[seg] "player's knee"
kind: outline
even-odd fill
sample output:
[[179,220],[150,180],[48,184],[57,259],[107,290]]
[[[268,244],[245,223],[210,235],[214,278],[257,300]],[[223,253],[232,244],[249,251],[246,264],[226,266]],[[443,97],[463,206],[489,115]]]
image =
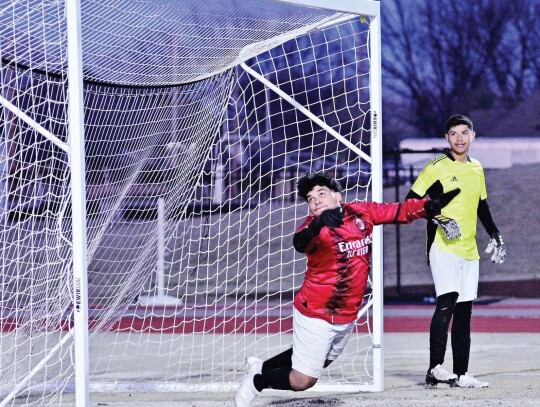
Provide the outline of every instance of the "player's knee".
[[442,311],[447,311],[451,313],[452,313],[456,304],[459,293],[457,292],[450,292],[444,294],[437,297],[437,301],[436,308]]
[[293,391],[304,391],[309,389],[315,385],[317,381],[317,379],[311,378],[307,380],[296,381],[293,383],[291,383],[291,387]]
[[308,389],[312,387],[317,383],[318,379],[310,376],[305,375],[299,372],[293,370],[289,377],[291,387],[293,391],[303,391]]

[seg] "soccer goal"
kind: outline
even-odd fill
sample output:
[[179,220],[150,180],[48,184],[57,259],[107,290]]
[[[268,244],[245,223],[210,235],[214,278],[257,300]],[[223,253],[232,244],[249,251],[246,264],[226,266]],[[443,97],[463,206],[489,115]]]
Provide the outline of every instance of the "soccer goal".
[[[292,342],[292,300],[303,279],[305,258],[294,251],[291,240],[295,229],[307,214],[307,206],[295,197],[296,179],[309,171],[326,170],[341,182],[346,200],[382,200],[379,2],[367,0],[316,1],[224,0],[107,0],[13,0],[0,6],[0,212],[2,248],[0,278],[0,406],[62,404],[63,394],[75,392],[78,406],[86,405],[93,391],[235,391],[246,357],[254,355],[264,359],[288,348]],[[325,373],[314,390],[351,391],[380,391],[383,387],[382,340],[382,233],[379,227],[374,232],[372,271],[359,321],[345,352]]]

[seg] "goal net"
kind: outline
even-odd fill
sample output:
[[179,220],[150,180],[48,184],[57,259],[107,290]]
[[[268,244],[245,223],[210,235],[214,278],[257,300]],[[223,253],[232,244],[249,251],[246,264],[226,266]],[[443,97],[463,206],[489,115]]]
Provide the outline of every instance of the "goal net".
[[[85,167],[87,280],[89,366],[82,368],[74,350],[77,327],[73,320],[80,294],[73,277],[74,225],[82,221],[72,214],[73,176],[68,105],[68,74],[66,10],[63,0],[10,1],[0,9],[0,236],[2,243],[0,282],[0,405],[45,405],[62,402],[63,394],[75,391],[75,369],[88,369],[90,391],[132,391],[234,390],[248,355],[266,359],[292,346],[292,299],[303,280],[306,260],[291,247],[294,230],[307,215],[307,206],[295,194],[296,179],[309,171],[324,170],[341,181],[346,201],[380,199],[380,138],[374,125],[381,95],[372,89],[378,78],[378,32],[371,17],[275,1],[137,0],[81,1],[81,19]],[[357,327],[343,355],[326,370],[316,389],[382,390],[380,243],[375,238],[374,267]]]

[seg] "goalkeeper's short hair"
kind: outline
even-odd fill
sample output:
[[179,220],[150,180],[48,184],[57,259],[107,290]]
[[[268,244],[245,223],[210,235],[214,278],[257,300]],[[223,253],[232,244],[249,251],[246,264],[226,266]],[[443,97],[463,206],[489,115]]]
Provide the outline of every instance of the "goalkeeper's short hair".
[[472,132],[473,128],[473,124],[472,120],[468,117],[464,115],[460,114],[457,114],[452,116],[447,120],[446,127],[446,133],[453,127],[459,125],[466,125]]
[[299,179],[297,183],[297,192],[300,197],[307,201],[307,194],[316,186],[326,186],[331,190],[335,192],[341,192],[342,188],[338,181],[334,178],[329,176],[323,171],[313,172],[307,174]]

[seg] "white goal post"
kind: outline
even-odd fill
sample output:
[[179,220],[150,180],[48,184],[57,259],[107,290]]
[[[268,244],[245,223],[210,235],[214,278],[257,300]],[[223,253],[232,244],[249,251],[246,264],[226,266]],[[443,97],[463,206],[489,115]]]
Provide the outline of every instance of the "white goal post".
[[[295,181],[308,171],[323,170],[335,176],[343,186],[346,200],[382,200],[380,2],[368,0],[183,0],[107,0],[13,0],[0,8],[0,236],[2,240],[0,283],[0,406],[62,404],[69,394],[75,394],[77,406],[88,406],[94,391],[235,391],[245,358],[252,355],[265,359],[291,346],[293,297],[302,282],[306,259],[292,249],[292,233],[307,214],[306,205],[295,197]],[[383,333],[382,228],[375,227],[372,248],[372,272],[356,328],[344,353],[325,372],[313,391],[383,391]]]

